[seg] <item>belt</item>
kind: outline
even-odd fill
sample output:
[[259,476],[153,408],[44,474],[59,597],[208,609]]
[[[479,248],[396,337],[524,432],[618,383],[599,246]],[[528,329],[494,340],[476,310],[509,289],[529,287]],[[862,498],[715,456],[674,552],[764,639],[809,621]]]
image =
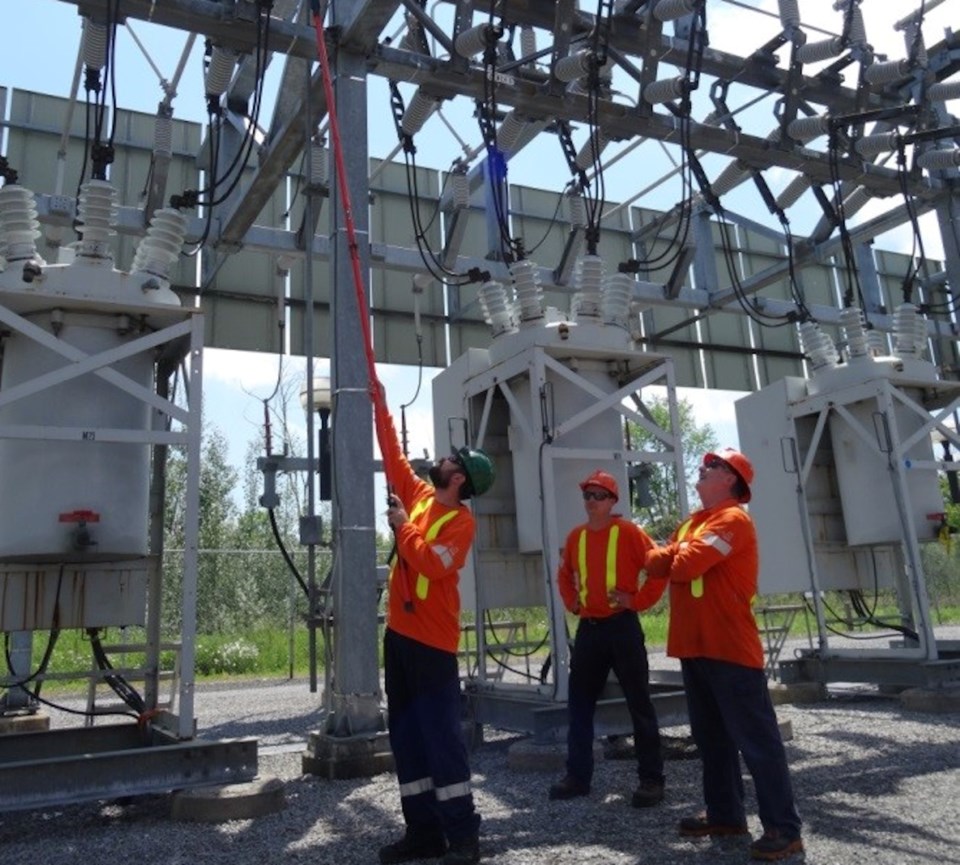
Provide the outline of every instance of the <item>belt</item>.
[[581,617],[579,621],[592,625],[596,625],[606,623],[616,619],[632,611],[627,610],[621,610],[608,616],[600,617]]

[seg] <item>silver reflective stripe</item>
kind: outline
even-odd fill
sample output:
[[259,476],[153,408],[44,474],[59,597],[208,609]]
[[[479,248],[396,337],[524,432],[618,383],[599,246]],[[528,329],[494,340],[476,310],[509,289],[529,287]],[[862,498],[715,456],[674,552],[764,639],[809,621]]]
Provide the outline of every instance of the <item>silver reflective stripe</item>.
[[701,540],[719,551],[724,556],[729,555],[732,549],[729,543],[717,536],[711,533],[702,536]]
[[432,549],[440,559],[446,568],[450,568],[453,563],[453,557],[448,547],[444,545],[434,544]]
[[446,801],[451,799],[468,795],[471,793],[471,786],[469,781],[450,785],[436,789],[436,796],[439,801]]
[[425,777],[420,779],[402,784],[399,786],[401,797],[418,795],[434,788],[433,778]]

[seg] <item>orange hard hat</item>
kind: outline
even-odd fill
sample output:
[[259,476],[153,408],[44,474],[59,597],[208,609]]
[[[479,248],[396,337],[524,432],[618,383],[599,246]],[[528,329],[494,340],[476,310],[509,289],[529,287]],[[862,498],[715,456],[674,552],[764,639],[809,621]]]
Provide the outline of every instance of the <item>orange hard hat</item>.
[[578,484],[582,490],[590,486],[594,486],[599,487],[604,490],[613,495],[615,499],[619,500],[619,492],[618,485],[614,477],[608,473],[601,470],[596,470],[585,479]]
[[740,497],[740,501],[745,503],[750,501],[751,497],[750,487],[754,477],[754,469],[749,459],[740,452],[732,448],[727,447],[714,452],[705,454],[703,460],[706,465],[710,459],[720,459],[742,480],[747,488],[745,495]]

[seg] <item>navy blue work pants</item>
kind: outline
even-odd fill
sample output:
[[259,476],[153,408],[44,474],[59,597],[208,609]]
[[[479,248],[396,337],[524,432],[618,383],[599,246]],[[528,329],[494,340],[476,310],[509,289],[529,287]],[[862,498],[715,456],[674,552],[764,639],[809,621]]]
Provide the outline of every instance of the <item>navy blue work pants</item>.
[[703,792],[709,822],[727,825],[742,825],[746,823],[743,783],[739,758],[740,754],[754,781],[760,820],[765,830],[775,829],[792,838],[800,834],[801,820],[796,808],[785,752],[763,670],[703,657],[681,660],[692,735],[703,761]]
[[385,687],[387,699],[389,737],[400,789],[403,817],[411,832],[429,835],[444,834],[451,843],[475,836],[480,823],[471,792],[468,754],[462,731],[459,674],[456,656],[396,633],[388,628],[384,638]]
[[603,619],[580,619],[571,656],[568,701],[569,718],[567,767],[568,775],[579,783],[589,785],[593,772],[594,715],[597,703],[612,669],[620,685],[632,720],[639,778],[662,783],[664,779],[659,726],[649,690],[649,668],[643,631],[636,613],[625,611]]

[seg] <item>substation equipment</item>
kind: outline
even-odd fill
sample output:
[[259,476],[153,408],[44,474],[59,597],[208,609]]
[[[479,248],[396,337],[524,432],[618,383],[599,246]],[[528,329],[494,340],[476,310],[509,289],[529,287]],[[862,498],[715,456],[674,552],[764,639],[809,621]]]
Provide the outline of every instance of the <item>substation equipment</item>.
[[[355,206],[360,271],[370,275],[379,362],[449,366],[435,379],[436,446],[473,444],[491,452],[499,472],[492,491],[474,502],[479,536],[464,578],[465,605],[475,614],[473,667],[466,678],[481,721],[543,732],[559,725],[566,694],[567,622],[553,586],[560,544],[581,517],[576,482],[597,466],[608,467],[626,490],[632,470],[656,460],[673,462],[682,475],[675,421],[661,431],[642,410],[647,388],[664,385],[673,414],[676,385],[758,391],[739,405],[741,445],[758,464],[752,513],[794,552],[780,582],[764,567],[763,589],[808,592],[813,604],[832,586],[896,586],[911,635],[894,654],[931,669],[943,652],[931,634],[916,545],[926,532],[935,462],[924,439],[933,426],[949,438],[947,420],[956,375],[955,288],[960,282],[957,122],[946,108],[959,95],[960,42],[953,31],[928,45],[923,17],[944,1],[927,0],[897,22],[905,50],[888,59],[874,51],[859,0],[838,0],[821,40],[795,0],[778,0],[779,28],[765,43],[735,54],[716,49],[706,37],[716,0],[617,0],[596,5],[603,24],[576,0],[470,1],[340,0],[327,10],[334,98],[342,109],[347,184]],[[352,294],[351,250],[342,212],[342,189],[324,176],[329,108],[306,4],[128,0],[124,16],[200,34],[210,40],[207,104],[219,106],[221,165],[235,164],[251,129],[256,135],[256,163],[205,218],[192,217],[190,235],[206,238],[198,275],[176,289],[204,308],[210,346],[331,357],[333,479],[353,477],[373,466],[360,320]],[[149,641],[158,544],[143,545],[143,512],[156,518],[157,450],[187,443],[196,469],[199,443],[199,374],[186,413],[163,400],[163,387],[178,356],[200,371],[199,315],[144,292],[136,264],[127,275],[98,260],[88,247],[73,264],[34,265],[42,278],[24,282],[34,250],[11,252],[32,230],[19,215],[1,275],[7,343],[41,336],[38,359],[83,330],[83,340],[33,379],[6,381],[6,357],[0,410],[29,405],[39,387],[120,386],[124,407],[139,399],[148,415],[118,408],[102,430],[90,421],[81,398],[62,400],[76,417],[0,415],[0,438],[50,446],[153,448],[154,484],[138,481],[122,521],[101,500],[52,497],[52,510],[33,501],[41,527],[28,546],[11,542],[2,566],[23,575],[21,556],[44,573],[37,622],[15,614],[11,627],[24,633],[52,626],[67,541],[69,573],[80,588],[63,597],[90,599],[93,580],[111,581],[117,590],[95,616],[85,608],[70,619],[77,626],[145,618]],[[337,634],[324,734],[349,764],[382,729],[375,584],[352,577],[375,569],[373,485],[334,486],[334,601]],[[888,298],[919,255],[899,261],[870,249],[874,238],[932,211],[939,222],[946,262],[917,280],[933,363],[858,347],[820,367],[797,323],[852,327],[840,305],[837,274],[858,271],[870,329],[892,332]],[[420,190],[392,160],[448,103],[464,98],[483,116],[483,144],[462,151],[446,174],[414,166]],[[680,148],[685,175],[682,202],[657,213],[640,200],[675,172],[650,185],[638,152],[638,194],[622,188],[609,212],[599,189],[602,172],[640,145]],[[550,669],[522,684],[510,681],[487,662],[523,640],[505,630],[510,609],[547,610]],[[533,141],[560,143],[571,181],[559,196],[507,182],[504,166]],[[369,159],[369,78],[386,78],[402,140],[382,164]],[[171,148],[154,148],[147,207],[120,204],[119,230],[140,237],[144,214],[160,209]],[[259,125],[249,108],[271,55],[285,53],[278,98],[270,124]],[[439,249],[432,262],[461,275],[488,272],[480,293],[474,281],[436,279],[419,286],[426,327],[407,290],[431,266],[419,247],[424,236]],[[176,740],[190,742],[192,672],[186,634],[178,715],[169,718]],[[504,254],[504,234],[547,238],[538,269],[522,256]],[[583,254],[588,231],[610,261],[641,263],[628,283]],[[411,245],[411,200],[433,201],[440,216]],[[876,496],[898,514],[880,532],[852,501]],[[795,238],[785,216],[803,198],[820,220],[807,236]],[[30,93],[18,97],[9,128],[51,134],[34,118]],[[40,221],[69,226],[63,195],[38,193]],[[771,216],[735,213],[737,187],[754,185]],[[655,435],[664,451],[642,452],[626,444],[625,418]],[[103,329],[74,321],[76,313],[129,319],[101,350]],[[65,0],[98,25],[111,14],[110,0]],[[162,348],[137,330],[140,322],[188,331]],[[194,176],[198,149],[210,157],[214,134],[178,148]],[[580,294],[576,307],[562,313],[542,305],[536,278],[553,298]],[[856,441],[888,482],[855,460],[837,456]],[[174,88],[166,81],[156,127],[169,122]],[[774,169],[792,174],[779,195],[764,179]],[[158,416],[176,418],[189,434],[163,432]],[[87,485],[82,460],[67,458],[70,477]],[[871,203],[880,211],[848,229],[845,222]],[[764,539],[764,558],[782,564],[788,557]],[[323,198],[329,196],[326,235],[316,232]],[[601,705],[597,727],[618,728]],[[307,203],[293,202],[283,188],[303,189]],[[192,583],[189,549],[185,566],[185,603]],[[831,638],[819,621],[821,659]],[[316,280],[310,274],[315,259],[329,264]],[[291,324],[279,347],[277,321]]]
[[[83,239],[62,250],[61,261],[47,264],[37,252],[38,223],[32,190],[12,183],[0,188],[0,320],[3,326],[0,383],[0,473],[5,491],[0,503],[0,613],[10,671],[4,678],[5,734],[0,739],[0,811],[251,779],[257,772],[256,740],[197,741],[193,708],[203,315],[182,305],[166,279],[171,264],[179,258],[185,230],[185,217],[170,208],[155,213],[128,272],[115,269],[110,244],[116,192],[107,181],[89,180],[80,191],[77,230]],[[34,722],[43,709],[33,696],[46,683],[77,679],[88,683],[88,711],[124,710],[133,719],[58,729]],[[170,447],[181,447],[187,460],[183,573],[162,566],[165,460]],[[87,633],[92,650],[88,667],[50,672],[33,637],[45,633],[48,648],[68,629]],[[180,642],[162,643],[160,629],[164,574],[180,581],[182,630]],[[102,630],[133,628],[146,636],[135,644],[108,645]],[[143,691],[133,703],[101,701],[110,682],[122,684],[127,694]],[[186,405],[179,405],[170,384],[180,368],[189,375]],[[161,654],[178,658],[172,700],[165,696],[173,670],[161,671]]]
[[[545,305],[535,263],[527,260],[512,263],[510,281],[488,280],[479,295],[492,336],[489,348],[471,348],[438,374],[432,383],[436,448],[468,446],[484,449],[496,465],[496,480],[491,490],[471,503],[478,529],[468,565],[460,572],[463,607],[473,613],[472,646],[467,653],[466,689],[476,722],[531,733],[540,741],[555,738],[565,727],[571,626],[555,582],[566,534],[586,520],[578,483],[598,468],[616,477],[621,494],[616,512],[630,516],[634,481],[654,463],[669,467],[677,479],[684,513],[687,505],[673,363],[668,356],[639,349],[631,332],[629,310],[635,279],[624,272],[605,275],[602,257],[584,254],[577,262],[570,313]],[[615,683],[608,683],[595,715],[598,735],[632,733],[631,721]],[[683,694],[667,676],[652,688],[661,724],[684,715]],[[541,609],[548,628],[544,639],[530,635],[515,610]],[[652,393],[665,395],[669,421],[666,427],[659,426],[643,401]],[[625,424],[634,423],[649,436],[649,448],[631,442]]]
[[[956,414],[960,404],[960,383],[941,379],[936,366],[923,357],[928,342],[925,324],[914,305],[904,303],[895,311],[891,353],[884,335],[866,330],[859,307],[844,309],[842,355],[829,335],[810,322],[802,327],[805,350],[810,360],[810,378],[787,377],[735,402],[740,443],[755,465],[756,473],[750,510],[759,536],[762,594],[804,594],[816,617],[818,644],[779,663],[782,681],[865,682],[893,686],[939,686],[960,676],[960,641],[936,639],[921,546],[944,539],[944,499],[939,480],[940,472],[956,472],[960,464],[952,459],[950,447],[958,448]],[[857,593],[869,609],[886,599],[896,608],[888,628],[871,622],[844,635],[831,607],[845,593]],[[946,444],[944,458],[934,455],[934,438]]]

